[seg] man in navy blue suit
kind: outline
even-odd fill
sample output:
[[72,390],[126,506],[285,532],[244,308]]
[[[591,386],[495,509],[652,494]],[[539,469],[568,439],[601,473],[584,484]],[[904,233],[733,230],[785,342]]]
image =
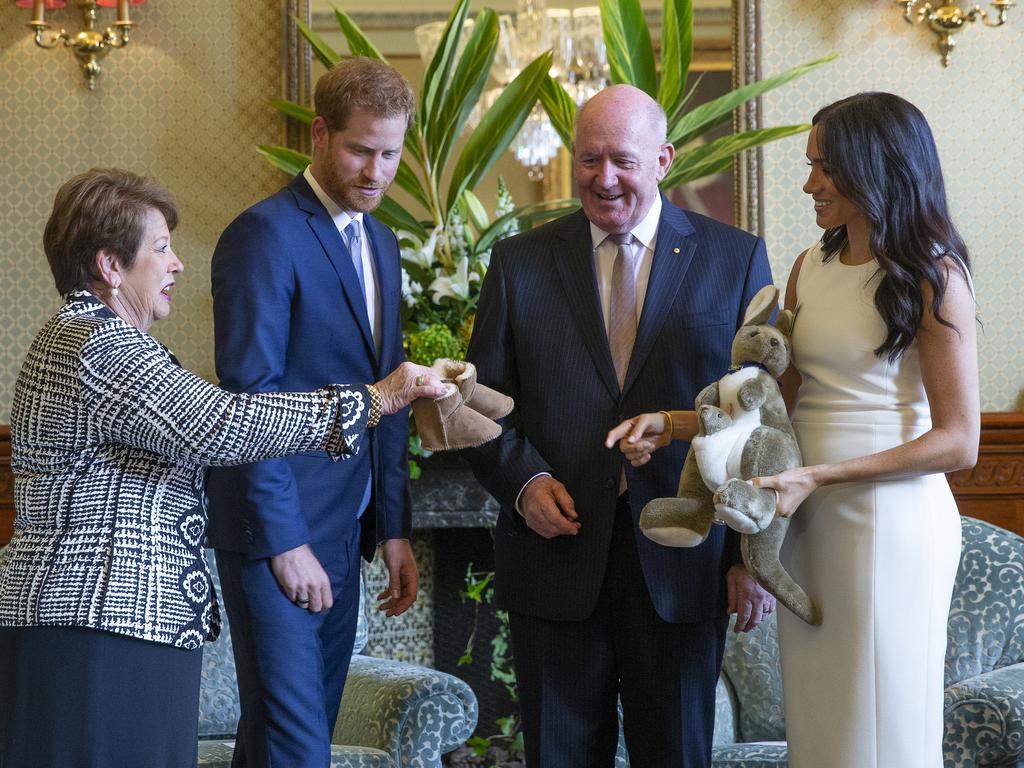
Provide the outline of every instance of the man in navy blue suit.
[[[359,554],[369,557],[380,542],[390,579],[381,607],[389,616],[404,612],[416,598],[419,575],[409,543],[410,519],[406,462],[408,417],[406,409],[383,419],[352,459],[334,463],[322,451],[209,473],[210,545],[215,546],[233,638],[241,702],[241,715],[233,766],[324,768],[330,764],[330,740],[353,647],[359,600]],[[225,231],[216,248],[212,267],[217,371],[222,387],[239,392],[309,390],[331,383],[378,381],[404,361],[399,310],[401,278],[399,250],[394,234],[371,216],[395,177],[415,102],[409,85],[391,66],[359,57],[334,67],[316,82],[312,164],[281,191],[242,213]]]
[[671,165],[675,151],[666,140],[666,117],[657,103],[640,90],[620,84],[600,92],[579,112],[572,155],[583,210],[495,245],[483,287],[468,357],[478,368],[478,381],[512,395],[517,404],[500,439],[467,453],[478,479],[502,504],[495,536],[497,598],[509,614],[528,765],[532,768],[602,768],[613,764],[617,735],[616,701],[621,698],[627,747],[635,768],[693,768],[710,765],[715,692],[730,609],[737,613],[737,631],[752,629],[774,602],[743,569],[734,533],[718,525],[705,543],[693,549],[670,549],[647,540],[638,529],[639,513],[650,498],[674,496],[687,445],[677,441],[637,468],[603,445],[608,431],[631,415],[666,408],[691,408],[696,394],[729,367],[731,342],[750,298],[772,279],[762,239],[678,208],[659,195],[658,184]]

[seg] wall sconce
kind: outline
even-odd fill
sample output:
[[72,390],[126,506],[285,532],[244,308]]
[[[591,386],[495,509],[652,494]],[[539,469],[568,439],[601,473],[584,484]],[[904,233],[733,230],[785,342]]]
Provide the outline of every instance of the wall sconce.
[[893,0],[898,5],[903,6],[905,19],[909,24],[927,22],[930,29],[938,36],[937,47],[942,57],[943,65],[948,67],[950,56],[956,43],[954,36],[968,22],[973,22],[980,18],[985,26],[998,27],[1006,23],[1007,10],[1015,5],[1013,0],[991,0],[992,9],[998,12],[997,21],[989,21],[989,13],[976,4],[968,10],[964,10],[957,5],[942,5],[935,8],[931,3],[918,0]]
[[[58,32],[50,31],[51,25],[45,21],[45,9],[63,8],[67,0],[15,0],[16,7],[32,7],[32,19],[27,26],[34,31],[34,41],[40,48],[51,49],[63,43],[66,48],[70,48],[80,62],[90,90],[94,90],[101,70],[99,60],[106,56],[110,50],[128,45],[130,31],[134,24],[129,17],[129,5],[139,5],[146,0],[76,0],[82,14],[85,28],[76,34],[71,34],[62,29]],[[95,29],[97,6],[117,7],[117,17],[113,29],[109,27],[102,32]]]

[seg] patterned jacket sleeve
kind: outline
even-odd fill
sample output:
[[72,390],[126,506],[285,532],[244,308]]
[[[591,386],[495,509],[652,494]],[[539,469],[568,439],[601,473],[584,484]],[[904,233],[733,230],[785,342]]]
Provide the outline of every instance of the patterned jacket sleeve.
[[305,393],[233,394],[217,387],[177,365],[155,340],[121,321],[104,322],[92,331],[81,352],[81,384],[92,439],[117,442],[150,451],[170,459],[213,465],[242,464],[310,450],[327,450],[335,459],[355,453],[367,427],[370,401],[365,386],[336,385]]

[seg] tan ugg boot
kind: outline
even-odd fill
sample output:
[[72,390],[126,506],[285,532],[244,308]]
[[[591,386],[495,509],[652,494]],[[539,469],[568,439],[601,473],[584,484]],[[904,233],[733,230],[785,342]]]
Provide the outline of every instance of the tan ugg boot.
[[514,404],[513,399],[495,390],[478,383],[475,366],[468,362],[444,358],[438,358],[431,367],[437,376],[445,381],[453,383],[460,389],[464,404],[490,419],[502,418],[510,413]]
[[446,382],[447,393],[436,399],[418,398],[412,402],[412,412],[423,447],[431,451],[451,450],[478,446],[499,436],[502,430],[497,423],[467,406],[458,387],[454,383]]

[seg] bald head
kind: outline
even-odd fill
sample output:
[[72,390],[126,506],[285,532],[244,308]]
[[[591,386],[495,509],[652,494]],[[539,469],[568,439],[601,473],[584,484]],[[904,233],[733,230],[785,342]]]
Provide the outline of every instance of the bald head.
[[631,85],[619,84],[603,89],[586,102],[577,113],[575,132],[576,138],[589,121],[599,121],[605,124],[612,120],[635,125],[659,144],[665,143],[667,128],[667,118],[659,103],[642,90]]
[[642,221],[659,195],[658,185],[671,165],[675,150],[666,141],[666,117],[659,104],[640,89],[627,85],[616,85],[599,92],[582,107],[577,116],[573,155],[573,163],[581,204],[588,219],[600,229],[610,234],[626,234]]

